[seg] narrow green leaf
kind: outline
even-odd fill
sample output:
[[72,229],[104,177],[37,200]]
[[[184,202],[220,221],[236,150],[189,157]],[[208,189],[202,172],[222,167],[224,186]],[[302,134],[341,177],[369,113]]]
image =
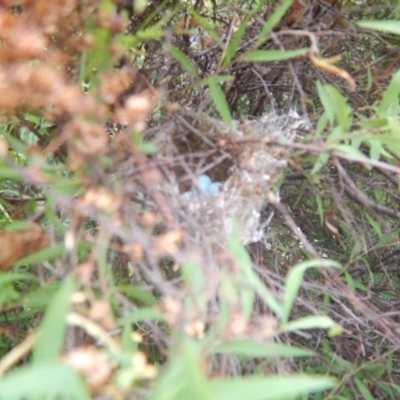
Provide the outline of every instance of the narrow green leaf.
[[155,309],[149,308],[141,308],[127,315],[119,320],[120,325],[130,324],[137,323],[141,321],[156,321],[160,320],[161,321],[165,319],[165,317],[163,313],[162,312]]
[[154,155],[156,152],[157,154],[158,149],[157,145],[153,142],[141,142],[138,147],[139,147],[139,151],[143,154],[148,155]]
[[292,357],[309,357],[315,354],[313,351],[303,349],[285,344],[277,343],[261,343],[254,340],[239,340],[232,342],[223,344],[216,347],[213,351],[214,354],[229,354],[241,356],[260,358]]
[[75,287],[75,283],[71,277],[69,277],[61,284],[59,289],[50,303],[46,311],[42,322],[39,329],[39,337],[33,352],[33,361],[35,364],[52,361],[56,361],[63,346],[66,327],[66,316],[70,308],[70,299]]
[[400,22],[395,20],[386,20],[382,21],[362,21],[357,23],[360,27],[364,28],[378,31],[391,33],[400,35]]
[[247,27],[247,25],[253,14],[254,13],[250,13],[243,21],[240,26],[238,30],[234,33],[230,42],[229,43],[227,48],[225,52],[225,57],[222,64],[222,68],[225,68],[235,56],[238,49],[241,43],[241,40],[244,33]]
[[316,174],[319,170],[325,166],[328,161],[329,161],[330,157],[329,153],[325,152],[324,153],[320,153],[320,154],[317,161],[314,165],[313,169],[311,171],[311,175],[312,175]]
[[84,385],[82,380],[76,371],[66,365],[55,362],[53,363],[46,363],[38,365],[34,365],[16,370],[3,377],[0,382],[0,398],[9,400],[20,399],[38,400],[59,398],[59,396],[73,400],[90,400],[90,396]]
[[169,360],[169,365],[161,376],[157,381],[148,400],[211,400],[209,386],[202,370],[202,363],[200,350],[197,346],[191,339],[187,340],[185,339],[179,349],[179,353]]
[[222,90],[218,81],[218,77],[208,78],[208,85],[210,89],[211,96],[213,100],[218,112],[225,123],[227,123],[230,127],[232,124],[232,119],[228,104],[225,95]]
[[184,386],[180,394],[180,399],[201,400],[211,400],[211,396],[208,383],[203,373],[201,365],[201,355],[199,349],[191,341],[187,340],[184,345],[182,358],[183,357],[185,367]]
[[328,94],[326,89],[326,85],[322,85],[321,81],[317,81],[316,84],[318,94],[327,117],[331,126],[333,125],[335,117],[335,112],[333,103],[331,98]]
[[325,148],[327,149],[334,150],[353,156],[357,158],[362,158],[367,160],[368,158],[364,153],[357,148],[354,147],[350,145],[341,144],[337,144],[336,143],[332,144],[327,144]]
[[65,251],[65,243],[58,243],[26,257],[17,261],[15,264],[16,266],[27,265],[32,265],[37,264],[44,261],[49,261],[54,259],[63,255]]
[[184,359],[180,356],[181,357],[170,360],[168,367],[164,371],[162,375],[157,379],[149,397],[149,400],[173,400],[184,399],[180,395],[181,391],[184,386],[185,382],[183,378],[186,367],[184,363]]
[[302,282],[305,271],[310,268],[319,268],[330,267],[341,268],[341,266],[338,262],[331,260],[328,259],[324,260],[311,260],[300,263],[290,269],[285,282],[285,292],[283,308],[283,322],[288,322],[294,302],[297,295]]
[[191,61],[181,50],[174,46],[171,46],[170,52],[173,57],[189,72],[194,76],[197,77],[198,75],[196,68],[192,63]]
[[320,117],[317,124],[316,131],[318,134],[322,134],[323,132],[326,128],[328,124],[328,115],[326,111],[324,111]]
[[118,290],[134,299],[147,304],[151,306],[153,306],[157,304],[157,300],[153,295],[152,293],[146,290],[143,290],[134,286],[130,285],[118,285]]
[[280,318],[282,317],[282,311],[281,307],[275,298],[255,273],[252,266],[252,262],[250,257],[247,251],[244,247],[240,242],[239,238],[238,233],[234,231],[230,237],[228,241],[231,254],[235,257],[235,259],[242,268],[243,276],[248,282],[249,286],[253,287],[260,297],[271,310]]
[[351,109],[348,105],[346,100],[343,95],[339,91],[339,90],[331,85],[326,85],[325,89],[327,93],[331,99],[335,114],[338,122],[341,127],[343,132],[347,133],[350,128],[351,122],[350,113],[351,115]]
[[92,36],[93,34],[95,45],[88,53],[86,59],[85,57],[86,63],[84,67],[84,71],[83,75],[85,79],[89,81],[89,88],[92,89],[97,85],[98,81],[98,73],[104,70],[112,64],[112,57],[108,49],[111,43],[111,34],[108,29],[100,28],[95,27],[91,31]]
[[364,245],[363,241],[361,237],[357,237],[356,239],[355,237],[354,245],[351,251],[350,258],[351,261],[353,261],[356,256],[363,250],[364,246]]
[[369,223],[372,227],[375,232],[378,236],[380,239],[382,236],[382,228],[380,224],[374,219],[372,217],[368,212],[364,211],[364,214]]
[[213,400],[273,400],[294,399],[301,395],[305,395],[329,389],[335,385],[335,379],[324,377],[315,377],[304,375],[293,375],[291,376],[282,376],[242,378],[232,379],[223,379],[211,382],[210,384]]
[[123,352],[133,354],[137,352],[138,350],[138,344],[137,342],[133,340],[133,330],[131,324],[126,324],[123,328],[121,338],[121,347]]
[[323,205],[321,197],[317,194],[315,198],[317,205],[318,213],[320,217],[320,226],[323,226],[324,222],[324,212]]
[[280,21],[292,4],[294,0],[284,0],[280,6],[278,6],[263,26],[259,36],[256,41],[255,48],[259,47],[261,45],[272,30]]
[[381,156],[382,144],[381,140],[369,140],[368,143],[370,146],[370,158],[373,160],[379,160],[380,156]]
[[398,102],[400,91],[400,69],[393,76],[388,86],[384,92],[382,98],[381,104],[379,105],[378,112],[382,115],[388,116],[392,115],[397,116],[399,108],[399,100]]
[[2,163],[0,163],[0,178],[3,179],[9,179],[20,180],[22,179],[19,173],[15,170],[7,166]]
[[3,285],[12,282],[22,280],[29,280],[38,281],[38,279],[36,275],[25,273],[14,273],[10,272],[4,273],[0,272],[0,285]]
[[[247,251],[244,246],[242,246],[238,238],[232,240],[237,240],[236,245],[230,246],[230,250],[236,261],[240,266],[242,270],[242,279],[247,280],[249,276],[252,272],[252,263],[249,255]],[[253,312],[254,308],[254,304],[256,292],[254,287],[238,287],[241,304],[241,311],[243,316],[248,319],[250,318]]]
[[359,391],[359,392],[364,400],[375,400],[376,398],[377,397],[373,396],[367,387],[359,378],[355,377],[355,382]]
[[304,49],[288,50],[258,50],[246,53],[240,58],[241,61],[254,62],[269,62],[285,60],[301,56],[308,53],[309,49],[305,48]]
[[191,9],[191,13],[199,24],[211,37],[213,39],[217,42],[221,41],[220,40],[220,36],[219,35],[212,24],[210,23],[208,18],[205,18],[198,13],[193,9]]
[[390,234],[386,236],[385,236],[379,240],[379,242],[370,249],[370,253],[372,251],[374,251],[380,248],[393,245],[394,243],[397,239],[395,234]]
[[330,317],[326,316],[307,316],[296,320],[286,323],[281,326],[280,331],[282,333],[293,331],[311,329],[330,329],[334,327],[339,327]]

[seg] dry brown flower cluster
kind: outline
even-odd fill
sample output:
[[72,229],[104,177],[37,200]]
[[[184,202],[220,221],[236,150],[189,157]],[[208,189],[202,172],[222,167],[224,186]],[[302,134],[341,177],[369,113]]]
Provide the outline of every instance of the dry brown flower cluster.
[[[82,64],[85,55],[91,52],[96,45],[95,37],[89,31],[99,29],[114,34],[122,31],[126,25],[126,21],[112,10],[108,12],[101,9],[97,1],[86,2],[81,8],[80,2],[74,0],[49,2],[40,0],[35,2],[27,1],[16,8],[4,3],[0,8],[0,36],[2,43],[0,50],[0,106],[3,118],[27,111],[44,118],[54,124],[53,136],[38,138],[41,149],[46,154],[51,154],[67,143],[69,150],[69,166],[75,170],[85,162],[85,157],[104,154],[107,149],[108,135],[105,123],[109,118],[110,110],[115,111],[115,122],[127,125],[135,125],[136,130],[145,128],[145,120],[154,105],[154,94],[148,91],[130,96],[126,95],[122,103],[120,97],[132,87],[136,78],[136,71],[132,68],[127,68],[113,72],[107,71],[100,73],[94,67],[88,72]],[[81,88],[86,71],[101,82],[98,88],[86,94]],[[118,60],[120,53],[110,41],[109,48],[100,49],[111,62]]]

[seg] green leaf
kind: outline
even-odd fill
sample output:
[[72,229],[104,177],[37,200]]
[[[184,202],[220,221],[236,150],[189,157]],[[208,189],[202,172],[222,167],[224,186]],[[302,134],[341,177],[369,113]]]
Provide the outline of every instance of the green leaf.
[[307,350],[284,344],[278,343],[272,343],[258,342],[254,340],[240,340],[223,344],[216,347],[213,351],[214,354],[230,354],[234,355],[258,358],[294,357],[309,357],[315,355],[314,351]]
[[33,400],[53,399],[59,396],[73,400],[90,400],[90,396],[87,390],[84,386],[80,377],[74,370],[66,365],[55,362],[35,365],[19,369],[8,374],[0,380],[0,398],[10,400],[28,399]]
[[152,293],[146,290],[143,290],[134,286],[130,285],[118,285],[118,290],[136,300],[147,304],[151,306],[153,306],[157,304],[157,300],[153,295]]
[[331,98],[327,92],[326,87],[326,85],[321,85],[323,84],[319,81],[316,82],[317,91],[326,115],[328,119],[331,126],[333,125],[335,117],[335,112],[333,103]]
[[371,225],[375,232],[378,236],[380,239],[382,236],[382,228],[380,224],[374,219],[372,217],[368,212],[364,211],[364,214],[370,225]]
[[263,43],[265,39],[272,30],[280,21],[292,4],[294,0],[284,0],[280,6],[278,6],[263,26],[259,36],[256,41],[255,48],[259,47]]
[[183,359],[185,367],[184,386],[180,394],[180,399],[201,400],[211,400],[211,397],[208,383],[203,373],[201,365],[201,355],[199,349],[191,341],[187,340],[185,343],[183,351]]
[[157,379],[149,397],[149,400],[177,400],[183,398],[179,397],[181,391],[184,386],[184,379],[181,378],[184,374],[185,368],[183,357],[180,357],[176,359],[170,360],[169,365],[160,377]]
[[39,337],[33,352],[33,361],[35,364],[52,361],[56,361],[63,346],[66,327],[66,316],[70,308],[70,299],[75,287],[75,283],[71,277],[69,277],[61,284],[59,289],[49,304],[39,329]]
[[330,157],[329,153],[325,152],[321,153],[320,153],[317,161],[314,165],[313,170],[312,168],[311,175],[312,175],[316,174],[320,169],[324,167],[328,161],[329,161]]
[[180,346],[178,355],[170,359],[169,366],[163,374],[157,381],[148,400],[211,400],[209,386],[205,377],[202,371],[202,362],[201,351],[191,339],[183,341],[182,346]]
[[367,160],[368,160],[368,157],[361,151],[357,148],[354,147],[350,145],[340,144],[335,144],[327,144],[325,148],[331,150],[336,150],[342,153],[344,153],[357,158],[361,158]]
[[208,18],[203,17],[193,9],[191,9],[191,13],[195,19],[204,30],[210,35],[212,39],[218,42],[221,40],[219,35],[211,23],[210,23]]
[[315,198],[317,205],[318,213],[320,217],[320,226],[323,226],[324,224],[324,212],[323,205],[321,197],[317,194]]
[[322,134],[322,133],[326,128],[329,121],[328,120],[328,115],[326,111],[324,111],[320,117],[317,124],[316,131],[318,134]]
[[207,80],[211,95],[218,112],[225,123],[227,123],[230,127],[232,124],[232,119],[228,104],[225,95],[222,90],[218,81],[218,77],[211,77]]
[[304,375],[293,375],[291,376],[282,376],[242,378],[217,380],[210,383],[211,391],[213,400],[275,400],[294,399],[301,395],[305,395],[329,389],[335,385],[335,379],[324,377],[315,377]]
[[353,261],[356,256],[363,250],[364,246],[364,244],[362,238],[358,237],[356,239],[355,237],[354,245],[351,251],[350,258],[351,261]]
[[53,245],[19,260],[15,264],[16,266],[27,265],[34,265],[44,261],[49,261],[58,257],[62,256],[65,252],[65,243],[59,243],[54,245]]
[[133,354],[137,352],[138,350],[138,343],[133,340],[133,335],[132,337],[133,330],[131,325],[130,324],[126,324],[123,328],[122,334],[121,337],[121,347],[123,352]]
[[378,31],[391,33],[400,35],[400,22],[395,20],[386,20],[382,21],[362,21],[357,23],[360,27],[364,28]]
[[143,154],[148,155],[154,155],[156,152],[157,154],[158,149],[157,145],[153,142],[141,142],[138,147],[139,147],[139,151]]
[[287,332],[300,330],[311,329],[330,329],[334,327],[339,327],[330,317],[326,316],[308,316],[283,324],[280,329],[280,332],[284,333]]
[[339,90],[331,85],[326,85],[325,87],[326,93],[330,96],[335,114],[340,127],[342,128],[342,131],[346,133],[350,129],[351,123],[351,119],[350,115],[351,113],[351,109],[348,105],[346,100],[343,95],[339,91]]
[[338,262],[327,259],[322,260],[311,260],[300,263],[290,269],[285,282],[285,291],[283,309],[283,322],[288,322],[294,302],[297,295],[302,282],[305,271],[310,268],[321,268],[330,267],[341,268],[341,266]]
[[36,275],[25,273],[14,273],[10,272],[4,273],[0,272],[0,286],[11,282],[22,280],[29,280],[38,281],[38,279]]
[[301,56],[308,53],[309,49],[305,48],[304,49],[288,50],[258,50],[246,53],[240,58],[241,61],[254,62],[268,62],[285,60]]
[[[240,242],[238,234],[234,229],[228,241],[230,251],[239,265],[241,266],[243,277],[247,281],[249,286],[253,288],[274,313],[280,318],[282,317],[282,311],[281,307],[270,291],[266,287],[255,273],[253,268],[251,259],[246,249]],[[254,302],[254,296],[253,293],[247,300]]]
[[234,33],[230,42],[225,52],[225,56],[222,64],[222,68],[225,68],[235,56],[238,48],[240,47],[242,37],[247,27],[248,22],[252,18],[254,11],[247,15],[246,17],[241,24],[238,30]]
[[130,324],[135,323],[137,323],[141,321],[152,321],[156,320],[156,321],[160,320],[161,321],[165,319],[165,317],[163,313],[162,312],[155,309],[149,308],[140,308],[140,309],[128,314],[119,320],[120,325]]
[[112,61],[113,59],[108,49],[111,43],[111,34],[108,29],[100,28],[95,28],[91,29],[91,34],[94,36],[95,45],[88,53],[86,58],[85,56],[86,65],[83,66],[84,69],[83,78],[89,81],[89,86],[92,90],[98,82],[98,72],[102,71],[106,69],[112,65]]
[[370,247],[370,252],[378,249],[384,247],[391,246],[397,239],[395,234],[390,234],[386,236],[385,236],[379,240],[380,241],[376,244],[371,248]]
[[373,400],[377,399],[373,396],[367,387],[359,378],[355,377],[355,382],[359,391],[359,392],[364,400]]
[[190,59],[180,50],[174,46],[171,46],[170,52],[173,57],[189,72],[194,76],[197,77],[198,75],[196,68],[192,63]]
[[399,109],[399,100],[398,102],[400,91],[400,70],[393,75],[390,83],[387,88],[384,92],[382,98],[381,104],[379,106],[378,111],[381,115],[388,116],[392,115],[397,116]]
[[370,158],[373,160],[379,160],[380,156],[381,156],[382,144],[381,140],[369,140],[368,143],[370,146]]

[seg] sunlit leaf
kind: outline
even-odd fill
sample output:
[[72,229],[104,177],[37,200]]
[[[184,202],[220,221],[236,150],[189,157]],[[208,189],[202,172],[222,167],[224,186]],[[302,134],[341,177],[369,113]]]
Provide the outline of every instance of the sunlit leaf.
[[284,322],[288,322],[294,302],[297,295],[300,287],[302,283],[303,277],[307,269],[312,268],[324,268],[328,267],[341,268],[341,265],[337,262],[333,260],[323,259],[325,260],[311,260],[300,263],[291,268],[286,278],[285,283],[285,290],[283,310]]
[[379,31],[384,32],[386,32],[400,35],[400,23],[399,21],[391,20],[382,20],[378,21],[361,21],[356,23],[360,26],[360,27]]
[[261,31],[257,39],[254,47],[256,48],[261,45],[272,30],[281,20],[292,4],[294,0],[284,0],[281,5],[275,8],[274,12],[269,16],[266,22],[263,26]]
[[212,352],[216,354],[229,354],[249,357],[264,358],[287,357],[306,357],[313,356],[315,352],[280,343],[261,343],[254,340],[239,340],[217,346]]
[[400,106],[398,100],[400,92],[400,69],[393,76],[388,86],[383,93],[382,100],[379,106],[378,111],[381,115],[390,116],[388,115],[393,115],[397,116],[398,111]]
[[232,119],[228,104],[225,95],[220,86],[218,79],[218,77],[208,78],[208,85],[210,90],[211,96],[218,111],[221,117],[228,125],[232,125]]
[[334,327],[339,327],[330,317],[326,316],[307,316],[284,324],[279,328],[282,333],[292,331],[314,329],[330,329]]
[[335,385],[335,380],[324,377],[315,377],[303,375],[293,376],[260,377],[227,379],[222,379],[211,382],[211,398],[217,400],[262,400],[266,399],[271,400],[294,399],[294,396],[306,395],[317,392],[329,389]]
[[70,299],[75,287],[75,284],[72,278],[68,278],[61,284],[59,289],[53,298],[50,302],[40,326],[39,331],[39,337],[33,353],[33,360],[34,364],[42,363],[52,361],[56,361],[61,351],[64,341],[64,337],[66,329],[66,316],[70,308]]
[[19,260],[15,263],[16,266],[27,265],[33,265],[45,261],[49,261],[61,256],[65,253],[65,243],[58,243],[38,252],[27,257],[23,258]]
[[368,400],[375,400],[376,398],[376,397],[372,395],[368,388],[363,381],[362,382],[359,378],[355,377],[355,382],[359,391],[359,392],[362,396],[363,399]]
[[245,53],[241,58],[242,61],[253,62],[268,62],[285,60],[301,56],[308,53],[309,49],[305,48],[306,49],[286,50],[258,50],[251,52]]
[[141,321],[151,321],[164,320],[165,318],[164,314],[159,311],[155,309],[149,308],[141,308],[128,314],[122,318],[119,321],[121,325],[127,324],[128,323],[132,324],[133,323],[137,323]]
[[34,365],[18,369],[2,378],[0,382],[0,398],[11,400],[17,399],[40,400],[54,398],[68,398],[72,400],[88,400],[91,398],[78,373],[69,367],[56,362],[52,363],[47,362],[39,365]]
[[175,46],[171,46],[170,51],[171,55],[189,72],[194,76],[198,75],[196,68],[193,64],[191,60],[187,57],[185,53],[184,53],[176,47]]
[[[275,298],[265,285],[262,282],[253,270],[251,259],[247,251],[241,243],[239,239],[238,233],[234,230],[229,239],[229,249],[242,269],[244,279],[246,279],[250,286],[254,288],[254,289],[261,298],[279,318],[282,316],[282,311],[281,307]],[[250,302],[254,301],[254,293],[247,299]]]

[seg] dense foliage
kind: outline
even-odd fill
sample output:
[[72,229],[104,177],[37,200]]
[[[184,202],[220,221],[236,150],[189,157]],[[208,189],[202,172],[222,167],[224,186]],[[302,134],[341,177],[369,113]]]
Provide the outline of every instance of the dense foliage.
[[397,271],[399,237],[400,109],[399,3],[347,0],[220,1],[4,0],[0,6],[0,399],[182,399],[249,400],[311,398],[316,399],[395,399],[400,397],[400,380],[397,364],[400,329],[398,310],[400,276]]

